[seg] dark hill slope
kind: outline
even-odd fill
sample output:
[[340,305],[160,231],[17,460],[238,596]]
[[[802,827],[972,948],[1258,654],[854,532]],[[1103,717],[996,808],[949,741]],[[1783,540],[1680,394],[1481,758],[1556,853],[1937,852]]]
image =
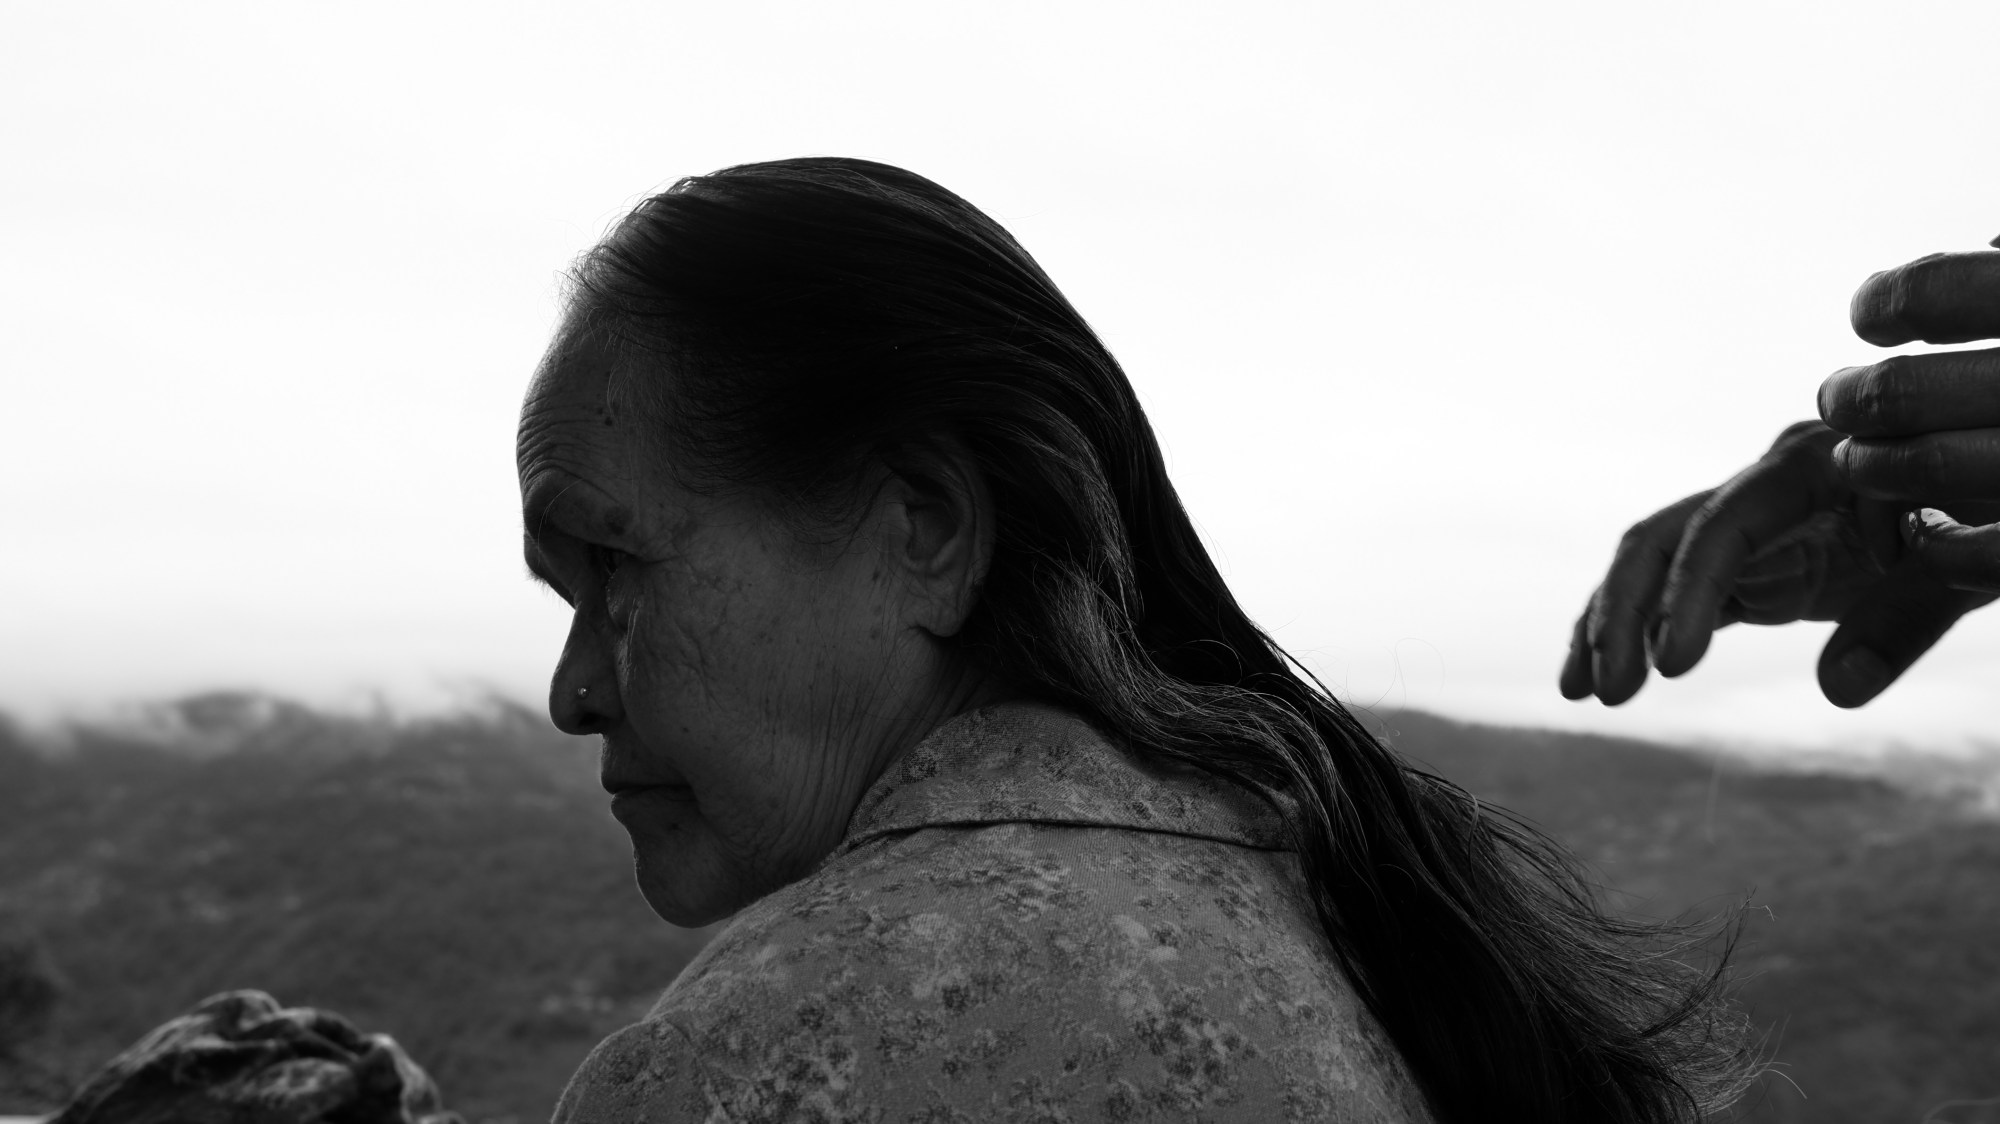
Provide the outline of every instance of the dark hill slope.
[[[1481,796],[1513,809],[1564,841],[1601,872],[1620,906],[1649,915],[1713,914],[1747,893],[1753,902],[1739,956],[1742,1001],[1768,1034],[1789,1083],[1769,1078],[1749,1119],[1793,1122],[1917,1121],[1946,1101],[2000,1097],[2000,824],[1863,777],[1755,771],[1739,763],[1626,740],[1460,724],[1426,714],[1402,712],[1383,716],[1394,745]],[[1938,1122],[2000,1121],[2000,1105],[1943,1110]]]
[[597,788],[592,747],[524,714],[392,727],[319,719],[306,730],[264,729],[235,751],[192,757],[102,733],[84,733],[75,749],[51,761],[0,749],[0,915],[38,937],[66,987],[38,1056],[68,1077],[79,1076],[170,1015],[212,992],[251,985],[292,1003],[329,1007],[401,1040],[468,1116],[545,1120],[567,1075],[602,1034],[636,1017],[706,937],[659,923],[631,887],[629,848]]
[[[56,1071],[77,1077],[171,1014],[212,991],[254,985],[291,1002],[327,1006],[401,1039],[470,1119],[544,1120],[565,1078],[599,1035],[637,1016],[705,938],[658,923],[630,885],[628,848],[595,784],[591,743],[558,735],[526,711],[406,725],[336,719],[264,700],[218,695],[174,711],[169,751],[142,737],[80,730],[70,750],[47,758],[0,724],[0,970],[8,941],[32,943],[65,983],[52,1019],[26,1051]],[[1945,1100],[2000,1095],[2000,827],[1869,779],[1772,773],[1634,741],[1472,726],[1407,712],[1383,716],[1394,743],[1485,798],[1517,810],[1570,844],[1617,888],[1620,906],[1656,916],[1723,910],[1749,890],[1756,901],[1742,949],[1743,997],[1809,1100],[1775,1082],[1750,1116],[1763,1121],[1914,1121]],[[2000,1120],[1971,1109],[1940,1113],[1939,1121]],[[37,1107],[22,1092],[0,1110]]]

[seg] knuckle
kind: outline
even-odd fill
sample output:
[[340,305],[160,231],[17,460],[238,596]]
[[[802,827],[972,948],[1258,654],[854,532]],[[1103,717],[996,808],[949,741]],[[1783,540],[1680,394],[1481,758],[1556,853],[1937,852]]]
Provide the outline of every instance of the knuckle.
[[1855,294],[1849,317],[1856,331],[1867,341],[1885,346],[1927,336],[1936,299],[1951,288],[1959,254],[1932,253],[1870,277]]
[[1665,544],[1676,538],[1676,525],[1684,523],[1686,518],[1676,505],[1655,513],[1631,525],[1621,535],[1615,557],[1622,562],[1651,553],[1665,553]]
[[1914,304],[1920,303],[1926,294],[1953,283],[1959,255],[1946,252],[1936,252],[1913,259],[1894,272],[1898,275],[1901,289],[1900,298],[1902,302],[1901,311],[1910,311]]
[[1845,437],[1842,433],[1816,421],[1796,423],[1785,430],[1766,453],[1719,488],[1711,505],[1722,502],[1740,503],[1739,492],[1776,489],[1786,482],[1796,485],[1812,481],[1825,475],[1833,461],[1834,450]]
[[1733,490],[1725,489],[1716,502],[1704,505],[1689,516],[1682,534],[1683,541],[1700,539],[1709,533],[1709,529],[1721,515],[1725,506],[1733,496]]
[[1840,416],[1855,428],[1871,431],[1894,428],[1906,411],[1913,374],[1909,356],[1887,357],[1876,363],[1854,369],[1846,378],[1837,402]]
[[1983,254],[1939,253],[1916,260],[1904,268],[1904,277],[1896,292],[1896,316],[1909,336],[1934,343],[1963,342],[1989,333],[1984,328],[1968,322],[1967,292],[1981,288],[1979,276],[1988,259]]

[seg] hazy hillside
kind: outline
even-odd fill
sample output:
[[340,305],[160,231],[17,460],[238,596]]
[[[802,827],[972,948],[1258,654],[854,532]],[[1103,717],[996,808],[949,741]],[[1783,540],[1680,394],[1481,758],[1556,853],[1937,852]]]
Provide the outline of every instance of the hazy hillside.
[[291,708],[247,716],[212,698],[186,732],[201,756],[172,755],[133,739],[85,732],[71,752],[46,762],[17,744],[0,748],[0,910],[15,930],[34,933],[65,987],[39,1059],[76,1077],[183,1007],[217,990],[254,985],[288,1002],[329,1007],[401,1040],[469,1118],[545,1119],[564,1080],[598,1037],[638,1016],[703,939],[658,922],[630,886],[628,846],[595,782],[594,748],[525,713],[404,726],[326,720]]
[[[626,845],[595,782],[591,743],[554,734],[540,717],[519,711],[408,725],[330,718],[266,700],[216,695],[157,712],[149,733],[82,730],[52,758],[0,725],[0,1002],[33,1015],[36,993],[9,994],[5,980],[56,979],[45,1025],[28,1016],[0,1026],[0,1047],[30,1061],[0,1071],[0,1111],[35,1108],[34,1071],[74,1079],[186,1004],[225,987],[258,986],[289,1002],[327,1006],[401,1039],[469,1119],[543,1120],[566,1076],[599,1035],[637,1016],[703,939],[657,922],[630,886]],[[1396,744],[1487,798],[1514,808],[1568,841],[1619,889],[1624,907],[1659,915],[1724,908],[1753,888],[1757,904],[1741,954],[1743,997],[1809,1101],[1777,1082],[1749,1118],[1770,1121],[1915,1121],[1944,1101],[2000,1094],[2000,826],[1871,780],[1757,772],[1688,754],[1616,740],[1464,726],[1418,713],[1385,717]],[[2000,1121],[1974,1108],[1940,1113],[1938,1121]]]

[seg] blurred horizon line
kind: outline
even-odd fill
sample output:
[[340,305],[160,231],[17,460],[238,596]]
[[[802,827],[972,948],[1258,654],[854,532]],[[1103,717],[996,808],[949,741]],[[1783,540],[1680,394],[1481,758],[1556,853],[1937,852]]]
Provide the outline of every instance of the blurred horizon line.
[[[155,743],[164,748],[187,748],[209,742],[211,752],[280,726],[286,720],[387,729],[442,723],[527,721],[552,736],[562,736],[548,719],[541,703],[495,681],[466,678],[421,698],[380,688],[328,696],[244,686],[223,686],[142,697],[123,697],[29,714],[0,704],[0,729],[36,749],[59,751],[78,734],[97,734]],[[1672,731],[1612,731],[1593,727],[1510,721],[1433,706],[1364,705],[1341,700],[1383,736],[1394,740],[1398,716],[1412,715],[1467,727],[1603,740],[1687,753],[1758,770],[1848,773],[1886,777],[1941,777],[1955,784],[1974,783],[2000,812],[2000,740],[1970,737],[1942,744],[1921,745],[1895,739],[1815,744],[1677,734]]]

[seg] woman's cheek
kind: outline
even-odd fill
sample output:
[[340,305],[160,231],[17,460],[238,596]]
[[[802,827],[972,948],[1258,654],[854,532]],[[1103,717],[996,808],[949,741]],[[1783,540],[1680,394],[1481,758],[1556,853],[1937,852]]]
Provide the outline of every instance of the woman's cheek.
[[[607,602],[607,612],[615,637],[623,677],[628,684],[641,685],[649,667],[658,667],[656,623],[649,609],[650,599],[642,594],[627,594]],[[643,703],[643,699],[628,699],[628,705],[637,702]]]

